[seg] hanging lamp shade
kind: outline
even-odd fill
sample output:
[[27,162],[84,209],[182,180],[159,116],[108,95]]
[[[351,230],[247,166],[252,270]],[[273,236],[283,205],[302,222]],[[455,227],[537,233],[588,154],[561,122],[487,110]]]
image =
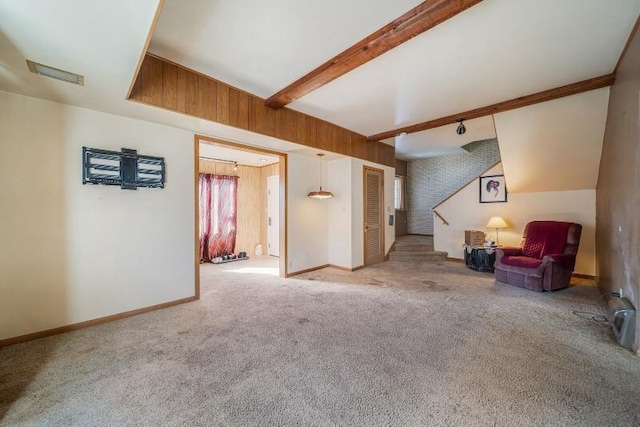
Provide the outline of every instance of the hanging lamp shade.
[[[322,167],[321,165],[320,184],[319,191],[312,191],[308,193],[308,197],[310,198],[317,199],[326,199],[334,197],[333,193],[326,191],[322,189]],[[322,160],[325,154],[323,153],[318,153],[317,156]]]
[[319,191],[315,191],[309,192],[308,196],[309,198],[320,199],[326,199],[334,197],[333,193],[332,193],[328,191],[324,191],[320,185],[320,189]]

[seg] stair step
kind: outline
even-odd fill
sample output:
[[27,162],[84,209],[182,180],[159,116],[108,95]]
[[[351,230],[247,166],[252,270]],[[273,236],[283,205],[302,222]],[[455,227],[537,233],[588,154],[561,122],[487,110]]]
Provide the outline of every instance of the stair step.
[[413,246],[396,246],[395,249],[396,252],[428,252],[433,251],[433,246],[429,245],[417,245]]
[[388,255],[390,260],[401,261],[406,261],[419,262],[423,261],[428,262],[439,262],[447,260],[448,253],[441,251],[430,251],[428,252],[392,252]]

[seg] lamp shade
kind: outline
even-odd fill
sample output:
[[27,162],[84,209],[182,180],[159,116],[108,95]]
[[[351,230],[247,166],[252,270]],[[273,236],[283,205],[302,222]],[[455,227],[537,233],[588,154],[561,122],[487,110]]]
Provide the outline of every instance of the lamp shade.
[[308,194],[309,199],[310,198],[319,199],[325,199],[332,198],[333,194],[330,192],[321,189],[323,188],[321,186],[319,191],[313,191]]
[[[326,199],[334,197],[333,193],[326,191],[322,189],[322,164],[320,167],[320,184],[319,191],[312,191],[308,193],[308,197],[310,198],[317,199]],[[324,153],[318,153],[317,156],[322,160],[325,155]]]
[[489,221],[486,226],[490,228],[506,228],[509,226],[503,218],[498,216],[493,216]]

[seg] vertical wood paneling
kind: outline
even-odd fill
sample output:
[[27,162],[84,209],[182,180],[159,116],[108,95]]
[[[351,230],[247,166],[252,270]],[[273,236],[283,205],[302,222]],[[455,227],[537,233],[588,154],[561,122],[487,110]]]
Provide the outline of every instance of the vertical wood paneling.
[[237,223],[239,240],[236,245],[236,253],[242,251],[253,254],[255,246],[259,243],[261,238],[261,218],[259,206],[256,201],[260,195],[261,175],[259,167],[239,166],[238,171],[241,177],[238,192],[238,216]]
[[261,168],[248,166],[239,165],[237,171],[233,171],[233,165],[225,163],[220,163],[212,161],[200,160],[199,164],[201,173],[217,174],[221,175],[238,176],[237,221],[237,231],[235,252],[245,251],[249,255],[253,255],[255,246],[261,242],[262,224],[263,221],[260,210],[255,200],[261,200],[262,195],[261,191],[262,179]]
[[238,118],[239,120],[238,127],[242,129],[248,130],[249,126],[249,94],[239,91],[233,91],[238,93]]
[[352,156],[357,158],[366,159],[368,160],[367,155],[367,148],[368,144],[364,143],[365,139],[364,136],[357,135],[352,133],[351,138],[351,146]]
[[230,93],[229,86],[222,84],[217,84],[217,103],[216,107],[217,111],[217,122],[224,124],[230,124]]
[[318,120],[314,120],[313,121],[311,117],[304,115],[301,116],[301,121],[298,126],[298,134],[297,141],[305,141],[305,145],[316,148],[318,147],[317,138],[317,126],[319,122]]
[[162,63],[162,106],[165,108],[175,110],[177,109],[177,67],[168,63]]
[[351,132],[343,128],[337,127],[336,138],[333,145],[333,149],[330,151],[343,153],[349,156],[353,156],[353,150],[351,138]]
[[270,136],[275,136],[275,110],[267,107],[264,104],[259,98],[250,95],[249,100],[249,130],[258,133]]
[[240,128],[239,121],[239,91],[229,91],[229,125]]
[[239,90],[226,84],[149,54],[144,59],[129,99],[229,125],[242,129],[274,137],[315,148],[358,158],[393,167],[395,160],[395,148],[377,141],[367,142],[364,136],[313,117],[288,109],[275,110],[265,106],[263,99]]
[[203,76],[198,76],[198,116],[212,121],[216,121],[217,115],[216,105],[217,103],[217,88],[216,82]]
[[194,116],[198,116],[198,103],[199,99],[198,90],[198,76],[193,73],[187,73],[186,80],[185,108],[185,113]]
[[162,102],[163,91],[162,87],[163,73],[163,65],[160,61],[160,63],[155,63],[152,70],[152,78],[147,82],[153,84],[151,89],[148,94],[155,99],[160,99],[160,102]]
[[187,100],[187,74],[186,70],[178,67],[177,72],[177,89],[176,98],[177,96],[176,105],[176,109],[183,113],[187,112],[186,104]]
[[337,127],[327,122],[323,121],[318,121],[316,129],[316,139],[317,147],[322,150],[333,151],[333,144],[337,137]]

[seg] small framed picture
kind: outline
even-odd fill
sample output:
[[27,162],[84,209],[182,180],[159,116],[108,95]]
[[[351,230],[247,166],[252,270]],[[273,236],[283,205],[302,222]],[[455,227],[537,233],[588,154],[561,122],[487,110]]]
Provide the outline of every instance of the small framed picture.
[[480,177],[479,182],[480,187],[479,190],[479,203],[496,203],[507,202],[507,191],[505,183],[504,175],[492,175],[490,176],[484,176]]

